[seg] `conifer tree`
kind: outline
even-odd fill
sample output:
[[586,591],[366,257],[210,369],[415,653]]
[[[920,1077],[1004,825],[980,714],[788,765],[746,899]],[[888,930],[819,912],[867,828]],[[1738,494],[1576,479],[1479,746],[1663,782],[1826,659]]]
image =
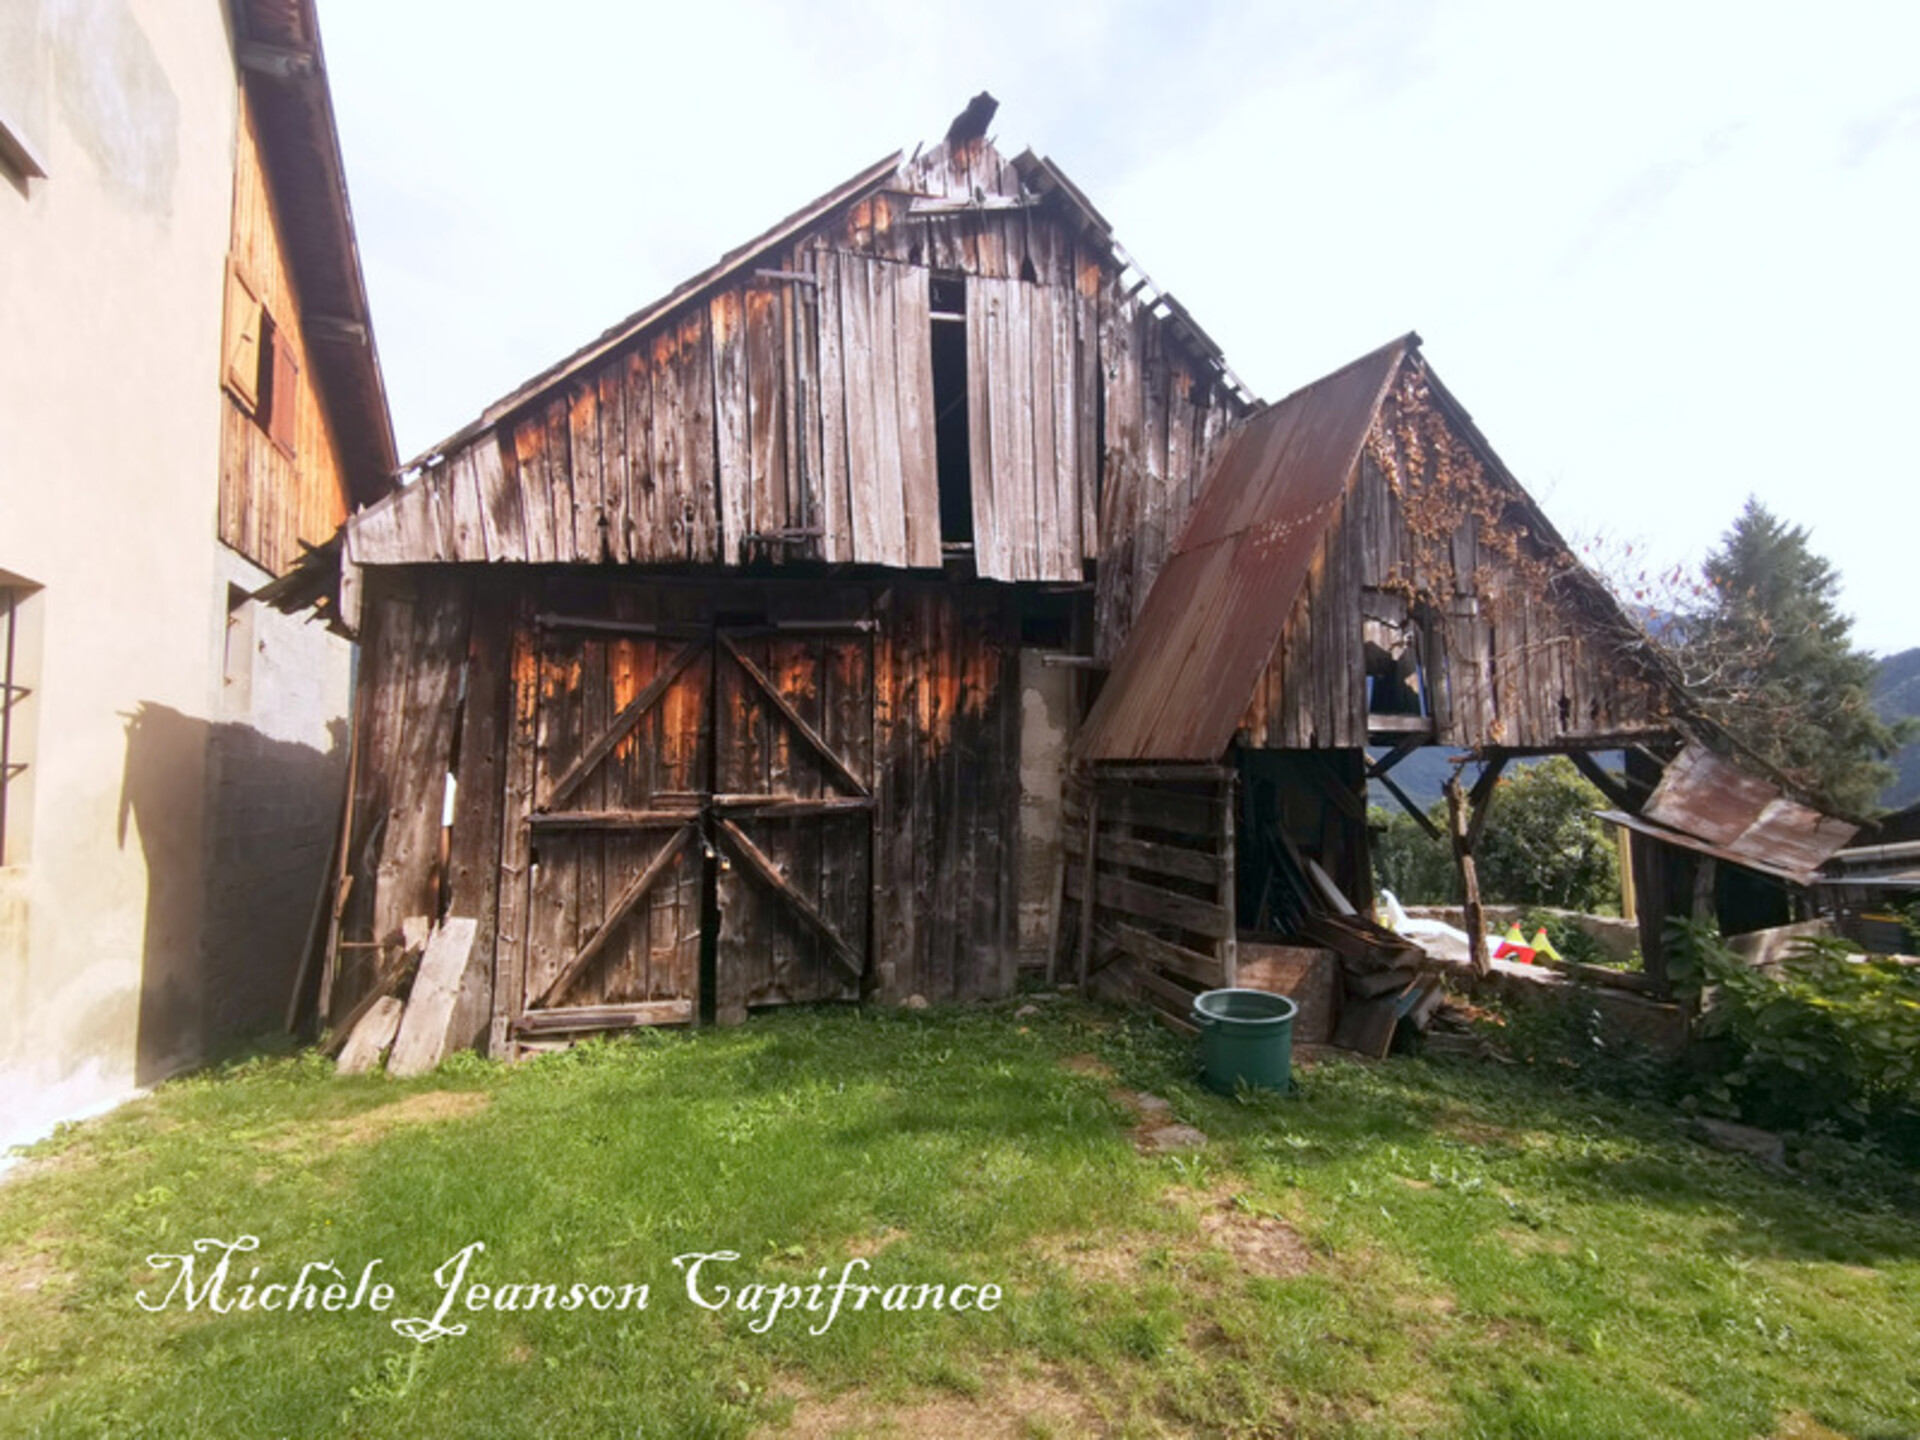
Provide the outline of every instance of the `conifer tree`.
[[1876,660],[1850,643],[1851,620],[1837,608],[1838,572],[1810,548],[1805,528],[1784,523],[1752,497],[1705,563],[1706,603],[1680,626],[1676,639],[1699,700],[1710,715],[1824,809],[1854,817],[1868,816],[1895,772],[1885,761],[1920,728],[1911,721],[1887,724],[1870,703]]

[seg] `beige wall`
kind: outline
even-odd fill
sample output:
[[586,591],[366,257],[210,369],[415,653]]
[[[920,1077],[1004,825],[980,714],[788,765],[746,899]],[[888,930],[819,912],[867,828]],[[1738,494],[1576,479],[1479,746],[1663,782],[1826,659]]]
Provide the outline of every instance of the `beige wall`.
[[226,587],[214,531],[220,407],[217,366],[230,213],[236,94],[226,10],[217,0],[6,0],[0,14],[0,95],[47,167],[46,179],[0,177],[0,569],[40,582],[43,631],[30,857],[0,872],[0,1142],[162,1075],[198,1052],[190,989],[173,982],[199,967],[203,818],[209,727],[216,715]]

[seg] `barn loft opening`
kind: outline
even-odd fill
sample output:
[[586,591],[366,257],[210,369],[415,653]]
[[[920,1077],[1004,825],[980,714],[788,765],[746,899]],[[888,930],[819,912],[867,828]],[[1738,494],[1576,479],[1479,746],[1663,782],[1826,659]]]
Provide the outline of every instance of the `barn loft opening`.
[[951,545],[970,544],[974,538],[969,439],[967,339],[965,282],[963,276],[935,274],[930,279],[931,336],[937,476],[942,543]]

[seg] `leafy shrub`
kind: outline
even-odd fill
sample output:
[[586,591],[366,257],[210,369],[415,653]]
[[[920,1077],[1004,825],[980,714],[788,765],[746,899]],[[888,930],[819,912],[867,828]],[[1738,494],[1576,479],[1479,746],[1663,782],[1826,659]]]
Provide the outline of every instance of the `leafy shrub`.
[[1607,799],[1564,757],[1557,756],[1529,766],[1495,786],[1486,827],[1475,856],[1482,895],[1489,902],[1547,906],[1590,913],[1618,913],[1619,865],[1613,842],[1593,812],[1606,807]]
[[1843,1134],[1870,1137],[1904,1159],[1920,1159],[1920,981],[1909,968],[1864,956],[1848,943],[1823,938],[1797,941],[1774,975],[1752,967],[1729,949],[1709,924],[1677,920],[1672,929],[1670,975],[1695,986],[1714,987],[1700,1023],[1703,1036],[1727,1042],[1728,1066],[1709,1084],[1709,1098],[1743,1118],[1763,1125],[1801,1130],[1825,1127]]
[[1476,1028],[1504,1061],[1537,1069],[1558,1082],[1629,1101],[1668,1103],[1682,1098],[1686,1084],[1676,1059],[1611,1029],[1587,987],[1577,985],[1570,990],[1539,995],[1526,1000],[1505,1000],[1482,994],[1473,1000],[1481,1018]]
[[[1405,811],[1371,807],[1368,817],[1372,838],[1372,859],[1377,888],[1391,890],[1403,904],[1457,904],[1460,899],[1450,846],[1429,836]],[[1436,822],[1445,826],[1444,806]]]

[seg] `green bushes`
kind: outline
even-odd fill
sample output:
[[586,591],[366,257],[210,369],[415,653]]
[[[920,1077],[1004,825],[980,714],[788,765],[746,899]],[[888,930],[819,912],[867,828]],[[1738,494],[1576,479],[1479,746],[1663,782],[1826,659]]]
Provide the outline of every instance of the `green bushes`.
[[1405,811],[1371,807],[1368,816],[1372,839],[1372,859],[1377,888],[1391,890],[1403,904],[1459,904],[1458,882],[1449,846],[1432,838]]
[[1547,906],[1590,913],[1618,913],[1619,877],[1616,849],[1594,812],[1607,806],[1606,798],[1566,758],[1557,756],[1529,766],[1496,787],[1487,826],[1475,855],[1482,894],[1489,901]]
[[[1475,859],[1482,898],[1489,903],[1548,906],[1591,913],[1618,913],[1619,873],[1614,843],[1593,812],[1606,807],[1606,798],[1563,756],[1523,766],[1497,785]],[[1377,883],[1408,904],[1450,904],[1460,900],[1450,846],[1429,836],[1409,815],[1375,809],[1369,812]],[[1428,815],[1443,832],[1448,822],[1445,804],[1431,807]]]
[[1704,995],[1701,1035],[1726,1046],[1726,1063],[1708,1082],[1707,1096],[1720,1107],[1754,1123],[1792,1130],[1826,1129],[1871,1139],[1907,1161],[1920,1160],[1920,979],[1906,967],[1860,955],[1845,942],[1817,939],[1799,941],[1774,975],[1754,968],[1732,952],[1710,925],[1677,920],[1670,931],[1669,970],[1677,983],[1700,987]]

